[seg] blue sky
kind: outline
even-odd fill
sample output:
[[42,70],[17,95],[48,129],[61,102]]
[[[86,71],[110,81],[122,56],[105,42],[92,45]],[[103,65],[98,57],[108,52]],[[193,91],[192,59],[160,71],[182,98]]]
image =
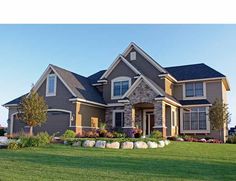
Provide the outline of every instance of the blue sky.
[[[0,92],[0,103],[1,105],[29,91],[31,85],[37,81],[49,63],[57,65],[86,76],[102,69],[106,69],[113,61],[120,52],[121,54],[131,41],[139,45],[159,63],[163,66],[169,66],[191,64],[203,62],[228,76],[231,87],[231,91],[228,95],[229,104],[232,115],[232,119],[231,126],[236,124],[236,109],[235,105],[236,89],[236,25],[0,25],[0,83],[1,87]],[[0,107],[0,124],[6,125],[7,115],[7,109]]]

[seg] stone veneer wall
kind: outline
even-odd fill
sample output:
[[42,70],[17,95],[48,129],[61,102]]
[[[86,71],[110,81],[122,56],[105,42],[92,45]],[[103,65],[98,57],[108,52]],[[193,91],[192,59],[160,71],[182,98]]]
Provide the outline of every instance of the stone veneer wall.
[[106,123],[108,128],[112,128],[112,124],[113,110],[124,110],[124,107],[120,106],[116,107],[110,107],[106,109],[105,116],[105,123]]

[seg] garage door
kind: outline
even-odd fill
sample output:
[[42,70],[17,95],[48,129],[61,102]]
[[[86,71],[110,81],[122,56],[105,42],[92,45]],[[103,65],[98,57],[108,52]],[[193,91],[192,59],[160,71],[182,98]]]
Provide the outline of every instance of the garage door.
[[68,128],[69,130],[70,118],[70,113],[58,111],[51,111],[47,113],[48,118],[47,121],[40,126],[42,127],[36,126],[33,131],[35,135],[35,133],[42,132],[46,131],[47,132],[51,135],[55,133],[59,133],[56,135],[62,135]]

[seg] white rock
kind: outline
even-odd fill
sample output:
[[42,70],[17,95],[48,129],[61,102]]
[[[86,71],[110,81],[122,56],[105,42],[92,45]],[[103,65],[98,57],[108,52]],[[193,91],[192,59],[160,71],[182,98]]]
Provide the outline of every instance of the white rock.
[[124,149],[133,149],[133,142],[124,142],[121,144],[121,148]]
[[106,146],[106,141],[102,141],[98,140],[95,145],[96,148],[105,148]]
[[0,145],[7,145],[8,143],[8,138],[3,136],[0,136]]
[[165,145],[169,145],[170,143],[170,141],[168,140],[163,141],[165,142]]
[[118,142],[111,142],[113,143],[108,143],[106,144],[106,148],[119,149],[120,147],[120,143]]
[[157,148],[158,146],[159,145],[155,142],[148,141],[147,144],[149,149],[150,148]]
[[139,149],[147,149],[148,147],[147,143],[142,141],[138,141],[134,143],[134,148]]
[[81,147],[81,141],[80,141],[73,143],[72,146],[75,147]]
[[206,139],[203,138],[199,140],[202,142],[207,142]]
[[165,147],[165,142],[163,141],[159,141],[158,144],[159,142],[158,147],[161,148]]
[[182,138],[178,137],[176,140],[176,141],[180,141],[183,142],[185,140]]
[[95,141],[86,140],[85,142],[84,140],[83,147],[94,147],[95,143]]

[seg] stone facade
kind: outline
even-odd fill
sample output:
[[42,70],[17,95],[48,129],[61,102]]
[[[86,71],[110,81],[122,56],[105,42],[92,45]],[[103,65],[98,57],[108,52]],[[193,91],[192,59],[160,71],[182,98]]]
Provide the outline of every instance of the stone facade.
[[124,107],[119,106],[117,107],[110,107],[106,109],[105,116],[105,122],[108,128],[112,128],[112,124],[113,110],[124,110]]

